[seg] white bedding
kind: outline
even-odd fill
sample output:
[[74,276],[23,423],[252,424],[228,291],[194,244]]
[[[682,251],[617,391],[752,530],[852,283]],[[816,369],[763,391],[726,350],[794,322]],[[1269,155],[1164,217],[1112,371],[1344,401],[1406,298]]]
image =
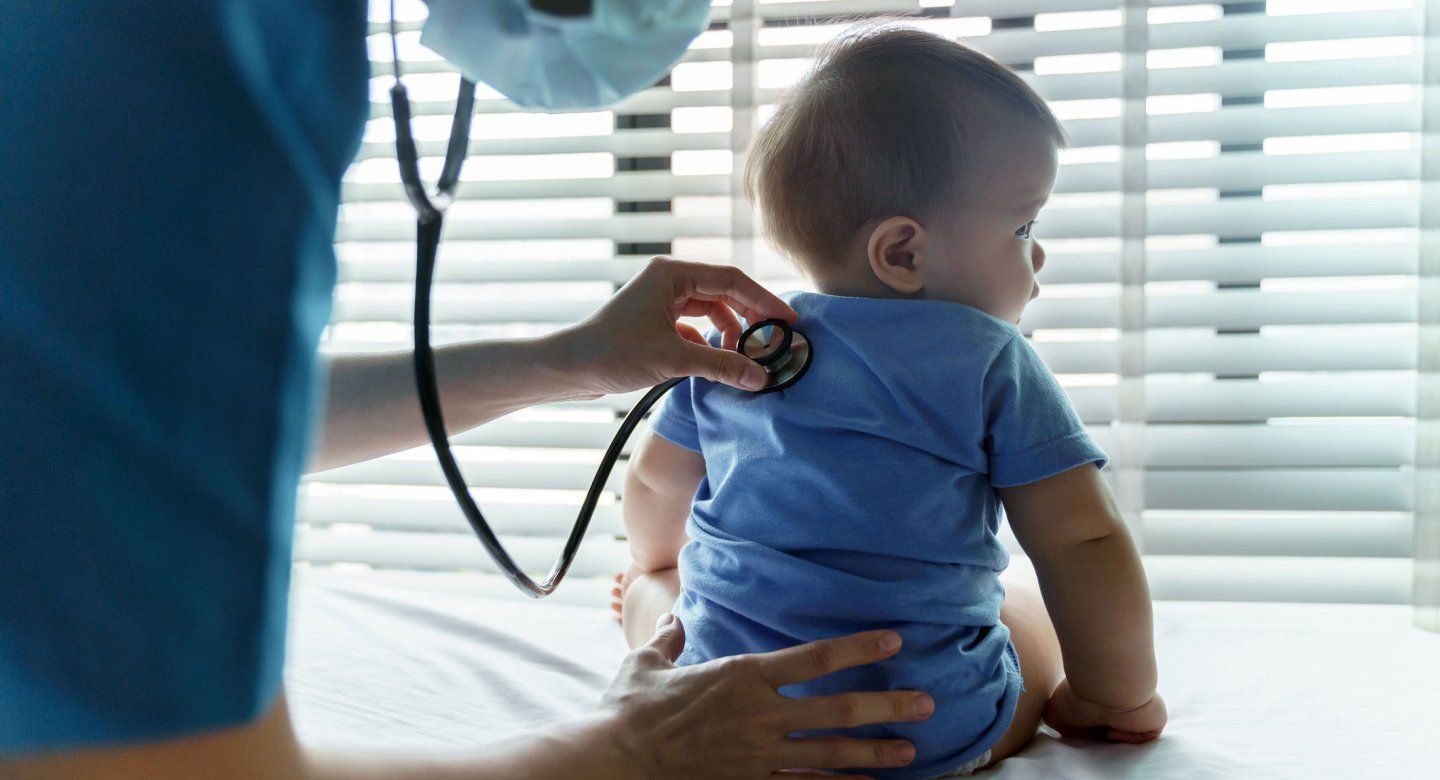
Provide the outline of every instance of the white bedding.
[[[1170,722],[1161,740],[1140,747],[1060,740],[1046,730],[1027,751],[978,776],[1005,780],[1013,778],[1399,778],[1440,777],[1440,637],[1411,627],[1409,608],[1392,606],[1187,602],[1159,602],[1155,609],[1161,688],[1170,710]],[[584,712],[597,701],[626,651],[619,631],[603,608],[492,598],[478,575],[312,571],[296,572],[286,685],[301,738],[315,744],[432,751],[463,748]]]

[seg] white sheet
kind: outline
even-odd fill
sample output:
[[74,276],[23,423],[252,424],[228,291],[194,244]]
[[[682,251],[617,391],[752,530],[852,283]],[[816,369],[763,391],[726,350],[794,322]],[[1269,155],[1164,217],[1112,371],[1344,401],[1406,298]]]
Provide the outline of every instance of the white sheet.
[[[1160,601],[1155,608],[1162,690],[1171,714],[1162,739],[1142,747],[1061,740],[1044,730],[1029,749],[979,776],[994,778],[1230,778],[1440,778],[1440,637],[1411,627],[1408,607]],[[489,598],[478,576],[455,574],[349,573],[315,570],[296,574],[286,686],[301,738],[315,744],[432,751],[464,748],[585,712],[597,701],[626,651],[620,632],[603,608]]]

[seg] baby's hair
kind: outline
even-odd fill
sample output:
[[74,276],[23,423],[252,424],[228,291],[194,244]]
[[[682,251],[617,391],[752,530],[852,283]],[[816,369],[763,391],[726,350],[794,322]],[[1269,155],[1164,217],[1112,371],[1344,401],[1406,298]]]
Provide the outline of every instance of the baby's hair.
[[901,215],[923,220],[935,209],[961,206],[972,160],[993,148],[1006,127],[1018,122],[1033,125],[1062,148],[1066,142],[1064,130],[1043,99],[1012,70],[976,50],[924,30],[887,20],[856,25],[823,48],[806,77],[788,93],[772,118],[755,134],[744,172],[745,195],[760,208],[762,222],[772,243],[803,266],[820,267],[838,262],[856,231],[873,219]]

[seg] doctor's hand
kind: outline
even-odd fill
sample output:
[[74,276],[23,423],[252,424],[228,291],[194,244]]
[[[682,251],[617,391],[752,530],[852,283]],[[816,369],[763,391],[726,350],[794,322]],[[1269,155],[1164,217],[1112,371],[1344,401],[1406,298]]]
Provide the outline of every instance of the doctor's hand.
[[911,691],[872,692],[797,699],[780,695],[776,688],[888,658],[898,651],[901,639],[892,631],[873,631],[762,654],[732,657],[680,668],[673,664],[684,644],[684,630],[673,616],[665,615],[650,642],[634,650],[600,705],[600,715],[610,723],[609,737],[633,771],[623,776],[650,778],[808,778],[819,774],[781,772],[798,768],[897,767],[909,764],[915,755],[911,744],[902,740],[869,740],[834,737],[802,739],[787,736],[794,731],[843,728],[873,723],[919,721],[928,718],[935,705],[928,695]]
[[[765,371],[750,359],[733,351],[744,329],[741,318],[751,323],[776,317],[792,324],[797,316],[792,308],[735,267],[681,261],[657,256],[598,310],[579,324],[555,334],[563,342],[571,364],[575,365],[579,392],[587,398],[651,387],[674,377],[697,376],[751,391],[763,385]],[[678,318],[705,315],[722,334],[722,350],[710,346],[700,332]]]

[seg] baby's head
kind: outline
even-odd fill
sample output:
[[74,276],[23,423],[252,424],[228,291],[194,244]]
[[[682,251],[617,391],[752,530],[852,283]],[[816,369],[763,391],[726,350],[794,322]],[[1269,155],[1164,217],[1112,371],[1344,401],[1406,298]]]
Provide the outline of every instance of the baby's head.
[[1039,96],[1007,67],[961,44],[912,27],[869,24],[848,32],[826,48],[807,77],[797,85],[754,139],[745,171],[746,193],[758,203],[769,238],[811,278],[821,292],[855,296],[932,298],[962,303],[1014,323],[1039,289],[1033,280],[1045,256],[1030,230],[1055,181],[1058,150],[1066,141],[1060,124]]

